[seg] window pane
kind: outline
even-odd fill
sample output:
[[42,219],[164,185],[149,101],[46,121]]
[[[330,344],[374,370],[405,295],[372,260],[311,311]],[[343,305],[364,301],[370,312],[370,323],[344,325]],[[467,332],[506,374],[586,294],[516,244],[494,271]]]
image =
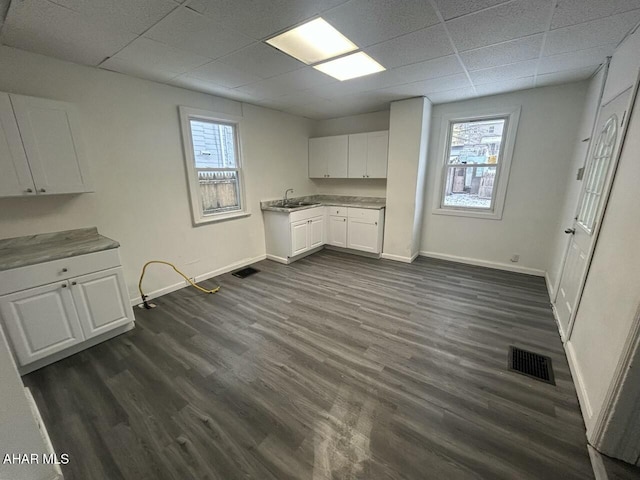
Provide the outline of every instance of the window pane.
[[491,202],[494,192],[494,183],[497,167],[452,166],[447,168],[447,175],[445,180],[445,184],[443,206],[450,207],[459,207],[468,208],[487,209],[491,209]]
[[500,149],[503,138],[505,119],[499,119],[483,120],[464,122],[455,122],[451,124],[451,140],[448,161],[449,164],[496,164],[499,160]]
[[208,171],[199,171],[198,176],[203,215],[227,212],[241,209],[240,200],[238,176],[238,171],[220,171],[216,172]]
[[237,159],[235,149],[235,129],[233,125],[197,120],[190,120],[191,132],[195,163],[196,168],[237,168]]

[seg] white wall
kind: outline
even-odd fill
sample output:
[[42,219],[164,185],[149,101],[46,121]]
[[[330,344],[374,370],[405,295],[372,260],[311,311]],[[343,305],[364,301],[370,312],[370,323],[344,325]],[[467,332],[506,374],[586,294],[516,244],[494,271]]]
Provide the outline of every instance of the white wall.
[[[45,444],[27,401],[23,385],[8,346],[2,329],[0,329],[0,377],[1,381],[0,396],[0,479],[23,480],[50,480],[59,478],[52,466],[42,464],[42,455],[50,453]],[[2,460],[6,454],[23,454],[39,454],[40,463],[36,464],[4,464]],[[59,455],[67,452],[55,452]]]
[[[339,135],[378,131],[389,129],[389,111],[383,111],[318,121],[313,125],[312,137]],[[386,197],[387,180],[383,179],[312,179],[319,194],[353,195],[381,197]]]
[[426,171],[428,134],[431,115],[431,102],[423,96],[391,103],[389,143],[388,186],[385,219],[383,258],[407,262],[413,261],[419,250],[418,236],[420,221],[419,215],[423,202],[424,175]]
[[[571,337],[567,344],[567,352],[575,372],[577,385],[582,394],[583,414],[589,435],[602,412],[607,394],[634,323],[638,321],[637,314],[640,303],[640,250],[637,245],[640,234],[640,197],[638,190],[640,179],[640,108],[637,99],[635,109],[631,117],[625,142],[622,148],[618,167],[581,301],[579,305]],[[629,87],[636,79],[640,65],[640,32],[636,32],[617,49],[613,57],[605,87],[604,101],[610,100]]]
[[[528,90],[459,102],[434,106],[432,120],[427,180],[426,202],[422,233],[421,253],[543,275],[548,267],[556,232],[560,228],[559,211],[564,199],[564,192],[572,172],[571,159],[585,97],[587,82],[569,84]],[[501,108],[522,106],[502,220],[495,220],[433,214],[436,178],[440,171],[443,155],[436,140],[440,138],[441,118],[444,114],[464,112],[474,108]],[[509,260],[515,253],[520,255],[520,263],[514,264]]]
[[[260,200],[281,197],[287,187],[292,187],[300,195],[316,193],[316,187],[307,177],[308,140],[313,121],[271,110],[87,67],[77,65],[7,47],[0,47],[0,90],[73,102],[80,110],[96,190],[96,194],[0,199],[0,237],[10,237],[97,225],[100,232],[119,241],[128,286],[132,298],[137,296],[137,281],[143,263],[154,258],[176,263],[189,275],[202,275],[239,263],[243,263],[265,254],[263,221],[259,205]],[[247,200],[252,216],[245,218],[192,227],[179,123],[178,105],[243,115],[242,134]],[[181,279],[169,269],[151,267],[145,277],[145,289],[150,292],[178,283]]]
[[554,298],[556,289],[560,279],[561,272],[570,237],[563,230],[573,225],[579,199],[583,183],[577,179],[578,169],[585,166],[590,143],[585,140],[591,137],[596,116],[599,108],[606,68],[601,68],[589,82],[579,128],[573,143],[574,148],[569,169],[569,176],[565,188],[564,199],[559,210],[558,227],[554,232],[554,237],[551,244],[551,252],[547,270],[547,281],[551,297]]

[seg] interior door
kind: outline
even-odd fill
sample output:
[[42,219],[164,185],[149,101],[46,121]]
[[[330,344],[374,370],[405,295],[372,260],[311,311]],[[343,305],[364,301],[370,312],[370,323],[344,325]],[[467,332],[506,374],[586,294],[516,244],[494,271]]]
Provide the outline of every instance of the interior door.
[[63,281],[7,295],[0,297],[0,312],[16,355],[21,366],[28,364],[79,343],[84,340],[82,331],[67,281]]
[[569,339],[579,301],[584,284],[597,233],[606,201],[613,179],[613,175],[622,136],[622,129],[629,106],[629,102],[633,89],[628,89],[607,104],[601,106],[595,131],[597,135],[592,147],[583,185],[583,189],[574,224],[564,231],[571,236],[565,262],[561,276],[555,305],[560,325],[565,341]]
[[128,323],[133,319],[129,318],[130,310],[127,305],[128,295],[121,266],[76,278],[71,281],[71,290],[85,338],[91,338]]
[[13,110],[8,93],[0,93],[0,196],[12,196],[35,195],[35,188]]
[[80,140],[79,125],[74,107],[68,103],[39,98],[10,94],[11,100],[34,181],[38,194],[81,193],[90,190],[83,148]]

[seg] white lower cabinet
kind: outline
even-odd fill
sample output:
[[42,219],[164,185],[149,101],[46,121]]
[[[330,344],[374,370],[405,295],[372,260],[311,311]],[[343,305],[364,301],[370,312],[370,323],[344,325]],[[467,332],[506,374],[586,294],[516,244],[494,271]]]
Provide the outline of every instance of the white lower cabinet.
[[19,365],[24,365],[43,358],[82,342],[84,338],[77,311],[68,284],[64,281],[22,291],[0,297],[0,309],[8,335],[12,344]]
[[[109,250],[0,272],[0,279],[3,283],[0,298],[0,316],[22,374],[94,344],[107,338],[109,332],[121,333],[129,324],[133,326],[134,317],[117,251]],[[51,282],[43,285],[34,285],[38,280]],[[91,340],[104,334],[103,338]]]
[[354,208],[348,208],[347,248],[373,253],[381,253],[384,222],[384,210],[378,210]]
[[345,217],[330,215],[328,218],[328,223],[327,244],[334,246],[345,248],[347,247],[347,217]]
[[302,220],[290,224],[291,234],[291,247],[290,256],[292,257],[301,254],[308,250],[309,224],[309,220]]

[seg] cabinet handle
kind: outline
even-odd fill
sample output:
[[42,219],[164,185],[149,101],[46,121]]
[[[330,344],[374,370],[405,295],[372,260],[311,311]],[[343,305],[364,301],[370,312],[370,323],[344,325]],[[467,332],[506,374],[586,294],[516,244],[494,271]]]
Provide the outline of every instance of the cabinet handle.
[[61,286],[62,288],[66,288],[67,286],[66,282],[65,284],[62,284]]
[[46,189],[45,188],[41,188],[40,191],[40,192],[45,193],[46,191]]
[[28,188],[24,191],[27,193],[33,193],[33,189],[29,188]]
[[378,224],[377,220],[375,223],[376,227]]
[[77,285],[77,282],[75,281],[73,281],[72,284],[72,285],[76,286],[74,285]]
[[69,270],[65,267],[63,269],[62,267],[62,272],[65,273]]
[[346,218],[345,219],[344,217],[343,222],[346,222]]

